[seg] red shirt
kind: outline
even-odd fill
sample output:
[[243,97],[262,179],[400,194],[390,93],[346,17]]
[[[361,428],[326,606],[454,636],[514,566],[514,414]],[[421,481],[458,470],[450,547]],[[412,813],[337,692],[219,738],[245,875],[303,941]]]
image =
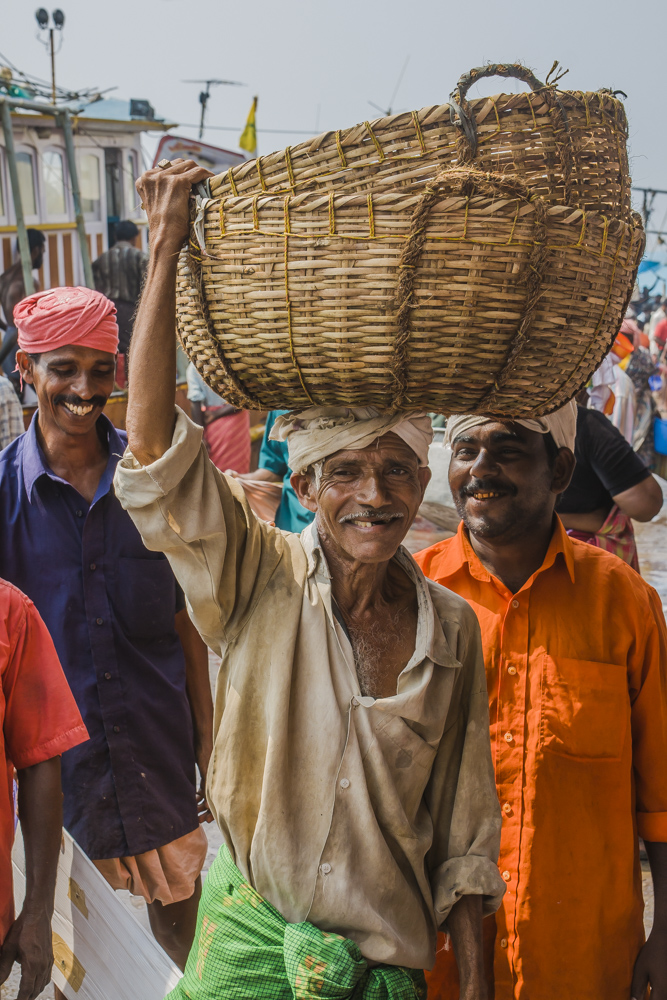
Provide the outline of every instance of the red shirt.
[[[456,535],[414,556],[425,574],[468,600],[480,621],[489,696],[491,741],[503,821],[499,867],[508,889],[494,923],[485,920],[497,1000],[551,1000],[555,997],[629,1000],[632,969],[643,940],[642,897],[637,838],[667,843],[667,635],[659,597],[636,572],[616,557],[589,544],[571,540],[557,517],[552,540],[541,568],[514,595],[485,568],[473,550],[462,524]],[[452,951],[441,950],[429,982],[429,1000],[457,997],[452,982]]]
[[667,319],[663,319],[656,324],[653,333],[653,337],[660,350],[663,349],[667,340]]
[[14,919],[11,854],[15,823],[13,792],[14,768],[21,770],[59,755],[87,739],[88,735],[64,675],[51,638],[32,602],[20,590],[0,579],[0,945]]

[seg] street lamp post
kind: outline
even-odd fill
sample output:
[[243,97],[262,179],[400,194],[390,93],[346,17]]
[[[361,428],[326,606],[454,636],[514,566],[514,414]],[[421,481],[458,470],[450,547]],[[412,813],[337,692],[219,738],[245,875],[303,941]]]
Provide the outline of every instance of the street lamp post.
[[52,25],[49,24],[49,15],[47,10],[42,7],[37,10],[35,15],[40,31],[48,30],[49,36],[48,46],[50,51],[51,71],[51,101],[55,106],[56,100],[55,54],[55,31],[61,32],[64,26],[65,18],[63,11],[59,9],[55,9],[52,13]]

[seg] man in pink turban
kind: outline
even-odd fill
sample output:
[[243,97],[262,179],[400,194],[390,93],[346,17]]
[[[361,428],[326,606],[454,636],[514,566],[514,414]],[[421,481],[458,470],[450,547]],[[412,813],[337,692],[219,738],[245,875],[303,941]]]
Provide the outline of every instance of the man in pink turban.
[[207,651],[190,622],[181,593],[164,555],[147,551],[135,526],[116,498],[112,486],[116,466],[126,447],[126,438],[102,412],[114,386],[118,333],[113,302],[88,288],[57,288],[27,297],[14,310],[18,339],[17,363],[22,379],[35,388],[39,409],[28,430],[0,454],[0,574],[29,594],[46,622],[90,736],[89,742],[63,755],[64,825],[111,885],[145,897],[155,937],[176,962],[183,966],[193,938],[207,839],[199,823],[209,816],[205,798],[196,785],[196,765],[204,778],[211,750],[212,710]]

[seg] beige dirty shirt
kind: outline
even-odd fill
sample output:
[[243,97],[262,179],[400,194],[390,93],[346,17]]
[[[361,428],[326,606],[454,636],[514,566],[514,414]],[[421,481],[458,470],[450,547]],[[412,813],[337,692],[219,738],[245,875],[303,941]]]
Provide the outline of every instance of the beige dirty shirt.
[[220,473],[209,460],[199,429],[179,409],[171,448],[155,463],[143,469],[128,451],[118,466],[114,489],[150,548],[165,552],[184,591],[193,620],[207,644],[222,657],[216,692],[213,754],[208,775],[208,799],[236,865],[253,886],[291,922],[307,921],[355,940],[367,960],[426,969],[434,964],[436,935],[454,902],[463,894],[482,894],[486,913],[497,909],[505,888],[496,865],[499,847],[500,817],[491,762],[486,684],[478,623],[468,603],[424,577],[404,548],[395,557],[415,584],[419,603],[416,650],[399,678],[395,697],[375,699],[360,694],[351,646],[332,614],[330,577],[314,524],[299,535],[281,531],[255,518],[238,483]]

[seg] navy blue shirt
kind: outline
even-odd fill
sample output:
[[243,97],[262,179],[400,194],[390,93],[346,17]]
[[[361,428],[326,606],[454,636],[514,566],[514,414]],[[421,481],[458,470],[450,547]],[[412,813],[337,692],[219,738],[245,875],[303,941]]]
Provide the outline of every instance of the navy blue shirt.
[[98,419],[97,429],[110,457],[90,506],[75,488],[49,470],[36,436],[37,415],[27,431],[0,453],[0,575],[25,592],[34,602],[52,636],[65,673],[91,739],[63,754],[64,825],[90,858],[101,859],[140,854],[168,843],[196,829],[195,766],[191,713],[186,693],[184,653],[174,626],[174,614],[184,605],[165,555],[148,551],[128,514],[121,507],[112,489],[113,475],[127,440],[104,415]]

